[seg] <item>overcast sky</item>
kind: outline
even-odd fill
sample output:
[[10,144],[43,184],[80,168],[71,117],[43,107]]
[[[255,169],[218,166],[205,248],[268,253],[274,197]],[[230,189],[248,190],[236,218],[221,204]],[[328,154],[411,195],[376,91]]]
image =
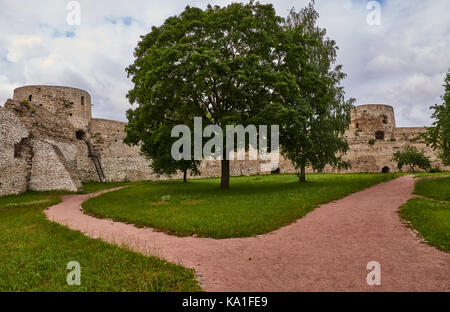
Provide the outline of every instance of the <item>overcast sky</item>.
[[[13,1],[0,0],[0,105],[10,98],[15,87],[30,84],[66,85],[87,90],[92,96],[94,117],[125,120],[125,112],[130,106],[125,96],[131,86],[124,69],[133,62],[133,51],[141,35],[150,31],[152,25],[160,26],[167,17],[180,13],[186,5],[205,8],[208,3],[224,5],[232,1],[195,1],[171,0],[159,1],[137,0],[120,1],[110,0],[80,0],[81,16],[81,25],[68,25],[67,16],[71,11],[66,8],[69,1],[44,0],[34,1],[17,0]],[[421,126],[431,124],[429,106],[441,102],[442,86],[445,74],[450,67],[450,0],[380,0],[380,25],[369,25],[366,15],[377,16],[375,11],[367,9],[368,0],[316,0],[316,7],[320,15],[319,24],[327,29],[327,33],[339,46],[338,60],[347,76],[344,84],[347,96],[356,98],[356,105],[380,103],[394,106],[398,126]],[[279,15],[286,16],[290,7],[302,8],[307,4],[306,0],[275,0],[260,2],[273,3]]]

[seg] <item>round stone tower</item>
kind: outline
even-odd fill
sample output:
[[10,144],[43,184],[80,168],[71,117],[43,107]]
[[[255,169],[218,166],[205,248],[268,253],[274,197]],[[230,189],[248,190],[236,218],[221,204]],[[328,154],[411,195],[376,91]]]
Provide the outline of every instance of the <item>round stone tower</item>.
[[373,135],[376,140],[388,140],[392,138],[394,134],[395,124],[395,119],[393,107],[389,105],[377,104],[368,104],[355,107],[351,114],[351,122],[350,129],[354,131],[359,131],[367,135]]
[[71,87],[57,86],[31,85],[20,87],[15,89],[13,99],[19,101],[27,101],[59,116],[66,118],[72,125],[76,129],[82,133],[88,133],[91,120],[91,98],[89,93],[83,90]]

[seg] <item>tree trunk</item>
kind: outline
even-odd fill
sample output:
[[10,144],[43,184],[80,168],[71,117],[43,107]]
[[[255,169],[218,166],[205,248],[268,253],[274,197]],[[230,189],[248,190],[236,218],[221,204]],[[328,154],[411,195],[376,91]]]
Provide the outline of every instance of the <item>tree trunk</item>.
[[410,165],[410,167],[412,171],[412,173],[415,173],[414,166]]
[[221,162],[221,189],[229,189],[230,168],[229,166],[230,162],[228,159],[222,159]]
[[187,170],[184,170],[183,173],[183,182],[187,182]]
[[306,182],[306,173],[305,166],[301,166],[300,171],[300,173],[298,173],[299,181],[300,182]]

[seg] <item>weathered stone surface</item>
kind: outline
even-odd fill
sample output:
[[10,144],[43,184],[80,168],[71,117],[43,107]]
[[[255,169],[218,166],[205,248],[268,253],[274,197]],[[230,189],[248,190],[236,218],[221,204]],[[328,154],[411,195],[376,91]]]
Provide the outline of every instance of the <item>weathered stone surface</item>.
[[26,190],[27,186],[27,166],[26,151],[22,150],[24,144],[23,140],[27,138],[29,134],[28,130],[23,125],[20,120],[16,117],[14,113],[4,108],[0,107],[0,196],[11,194],[17,194]]
[[[31,178],[28,187],[31,190],[39,191],[58,190],[62,190],[77,191],[81,189],[81,184],[78,178],[75,174],[72,169],[73,164],[70,163],[70,159],[66,158],[60,148],[58,142],[34,140],[33,143],[33,157],[31,173]],[[62,147],[70,149],[75,147],[74,145]]]
[[34,104],[62,118],[67,121],[76,129],[82,129],[87,133],[91,117],[91,98],[88,92],[76,88],[56,86],[31,85],[17,88],[14,91],[14,95],[13,99],[17,101],[26,101]]
[[[140,154],[139,147],[124,144],[126,122],[91,118],[91,97],[86,91],[68,87],[38,86],[25,86],[14,90],[14,99],[7,101],[4,108],[0,107],[0,196],[8,194],[17,194],[28,189],[41,191],[61,189],[73,191],[81,190],[81,182],[100,180],[91,156],[99,157],[107,181],[131,181],[181,178],[181,173],[170,177],[154,174],[150,167],[150,161]],[[435,167],[450,170],[450,167],[443,167],[436,155],[417,135],[426,130],[422,127],[396,128],[393,107],[386,105],[362,105],[355,108],[352,114],[350,127],[345,133],[350,149],[344,158],[350,162],[351,168],[343,172],[381,172],[386,166],[391,171],[397,171],[396,165],[391,159],[394,152],[408,145],[413,145],[420,149],[424,149]],[[230,175],[235,176],[271,173],[261,171],[261,160],[244,160],[230,162]],[[200,167],[201,177],[220,177],[220,161],[204,160]],[[279,173],[292,173],[296,171],[292,163],[280,156]],[[324,172],[336,172],[338,170],[326,167]]]

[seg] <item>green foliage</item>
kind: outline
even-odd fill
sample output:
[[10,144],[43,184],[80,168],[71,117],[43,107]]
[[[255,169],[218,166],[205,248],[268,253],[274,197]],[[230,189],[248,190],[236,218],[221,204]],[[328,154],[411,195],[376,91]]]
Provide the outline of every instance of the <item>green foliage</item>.
[[[193,117],[201,117],[203,125],[216,124],[223,128],[227,125],[271,124],[280,126],[280,142],[284,155],[291,159],[298,168],[312,165],[314,169],[322,170],[327,163],[333,166],[346,166],[338,154],[347,150],[348,146],[342,135],[350,120],[349,112],[354,100],[344,101],[344,90],[338,83],[346,76],[341,71],[341,66],[332,67],[335,62],[337,48],[332,40],[325,38],[325,30],[314,26],[318,16],[312,4],[297,14],[293,10],[287,21],[277,15],[271,3],[266,5],[252,2],[246,4],[234,3],[224,7],[208,6],[206,10],[188,7],[179,15],[167,19],[162,26],[152,28],[151,32],[142,37],[135,50],[135,61],[126,70],[134,85],[127,95],[130,102],[139,106],[126,112],[129,122],[126,128],[128,144],[140,144],[143,154],[152,159],[152,166],[157,171],[168,173],[187,167],[194,172],[199,163],[191,162],[181,165],[169,158],[170,147],[177,138],[170,138],[170,129],[177,124],[186,124],[193,131]],[[229,178],[229,168],[222,163],[222,183]]]
[[63,102],[63,106],[66,108],[70,108],[72,107],[74,103],[64,99]]
[[372,138],[368,140],[368,144],[373,145],[375,145],[373,144],[377,141],[373,138]]
[[[318,171],[322,171],[326,165],[336,168],[349,168],[349,163],[342,160],[342,156],[348,149],[348,145],[343,135],[350,122],[350,111],[353,107],[354,99],[344,100],[345,92],[339,82],[347,76],[341,71],[342,65],[336,65],[337,46],[334,41],[326,36],[326,30],[315,25],[319,16],[314,7],[314,0],[309,5],[298,12],[292,8],[285,22],[285,29],[289,46],[285,67],[293,75],[298,86],[299,97],[284,102],[282,108],[278,110],[282,118],[271,121],[280,124],[280,139],[281,151],[300,171],[299,177],[301,182],[305,180],[305,168],[309,166]],[[265,114],[265,120],[271,120],[275,114]],[[302,54],[306,54],[306,59]]]
[[398,151],[393,154],[392,160],[396,162],[400,171],[403,166],[409,166],[412,172],[414,173],[416,167],[426,170],[430,170],[431,166],[430,160],[425,156],[424,151],[420,151],[414,146],[407,146],[402,150]]
[[[244,177],[232,177],[232,183],[228,191],[224,192],[216,187],[218,179],[195,179],[186,184],[179,181],[161,181],[137,183],[128,188],[106,194],[90,199],[83,204],[84,211],[99,217],[104,217],[141,226],[154,227],[160,230],[181,236],[197,235],[203,237],[223,238],[232,237],[244,237],[271,232],[302,217],[319,205],[335,200],[380,182],[387,181],[400,175],[398,174],[311,174],[307,183],[297,183],[296,175],[288,174]],[[170,196],[170,200],[161,206],[160,200],[168,200],[162,196]]]
[[427,131],[421,135],[425,140],[425,142],[439,153],[439,156],[445,165],[450,165],[450,70],[446,73],[446,77],[443,85],[445,89],[444,94],[441,98],[442,98],[443,102],[441,105],[435,105],[430,107],[430,109],[434,110],[432,116],[435,120],[433,123],[433,127],[427,127]]
[[21,105],[27,108],[31,108],[30,107],[29,101],[25,99],[24,101],[23,99],[20,103]]
[[[252,117],[269,104],[284,102],[286,98],[295,96],[297,87],[290,74],[277,68],[277,63],[285,53],[284,36],[281,25],[282,19],[277,16],[272,5],[264,5],[251,2],[245,5],[236,3],[223,7],[209,5],[206,10],[188,7],[180,15],[168,18],[161,27],[153,27],[151,32],[143,36],[135,51],[135,62],[126,69],[135,87],[126,94],[131,104],[138,103],[138,108],[127,111],[128,121],[126,142],[132,144],[141,143],[143,153],[151,158],[157,171],[171,172],[177,165],[169,159],[170,146],[177,138],[168,139],[171,128],[178,124],[188,125],[193,132],[193,117],[202,117],[203,125],[216,124],[223,128],[228,124],[254,124]],[[195,169],[199,163],[190,162],[190,168]]]
[[[193,271],[167,262],[154,257],[149,257],[109,244],[97,239],[92,239],[77,231],[73,231],[46,219],[43,210],[52,205],[56,204],[60,201],[59,197],[48,193],[29,192],[16,196],[0,197],[0,257],[1,261],[0,270],[0,291],[16,292],[25,291],[69,291],[73,292],[84,291],[196,291],[200,290]],[[66,267],[69,261],[78,261],[81,266],[81,286],[68,286],[65,278],[69,272]]]
[[432,173],[440,173],[443,171],[439,168],[441,167],[434,167],[430,169],[429,172]]

